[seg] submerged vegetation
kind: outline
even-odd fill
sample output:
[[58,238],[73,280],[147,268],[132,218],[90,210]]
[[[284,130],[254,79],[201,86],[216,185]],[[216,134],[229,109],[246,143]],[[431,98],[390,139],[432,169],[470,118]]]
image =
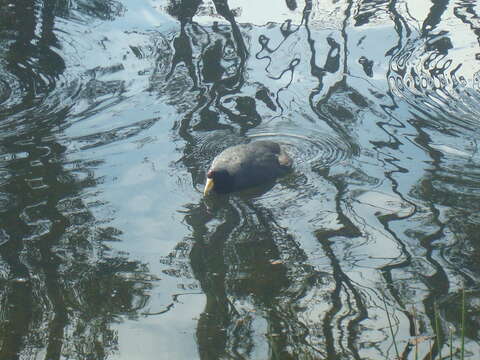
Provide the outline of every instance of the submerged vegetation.
[[[465,359],[465,340],[466,328],[465,318],[466,314],[465,299],[465,288],[462,286],[461,295],[461,300],[458,304],[461,326],[459,332],[460,345],[454,349],[453,341],[454,333],[453,327],[448,327],[448,339],[443,335],[443,330],[448,326],[446,322],[442,323],[437,301],[434,304],[434,324],[431,335],[419,335],[419,320],[417,316],[417,310],[414,304],[411,307],[410,314],[413,321],[413,335],[406,345],[404,351],[401,355],[399,351],[400,345],[395,336],[395,326],[391,319],[391,312],[384,297],[383,299],[384,307],[387,318],[392,341],[396,356],[396,359],[403,360],[409,359],[410,349],[412,346],[414,349],[413,359],[418,360],[420,355],[420,351],[419,347],[423,344],[427,344],[425,352],[426,355],[420,358],[431,360],[437,359],[444,360]],[[446,355],[442,354],[442,349],[445,344],[448,348]]]

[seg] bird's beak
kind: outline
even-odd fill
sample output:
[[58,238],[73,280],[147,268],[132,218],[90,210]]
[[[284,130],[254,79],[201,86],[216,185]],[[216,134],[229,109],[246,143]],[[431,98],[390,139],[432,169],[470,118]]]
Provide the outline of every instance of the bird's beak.
[[207,178],[206,183],[204,189],[204,196],[206,196],[210,193],[214,186],[214,182],[212,178]]

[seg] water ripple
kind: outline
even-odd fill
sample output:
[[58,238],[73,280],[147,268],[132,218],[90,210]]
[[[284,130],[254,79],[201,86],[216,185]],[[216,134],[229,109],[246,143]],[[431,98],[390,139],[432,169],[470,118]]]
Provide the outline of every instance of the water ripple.
[[299,166],[309,165],[314,169],[326,168],[331,167],[353,156],[355,151],[351,144],[347,143],[339,137],[328,133],[315,130],[305,131],[287,127],[282,129],[278,132],[265,132],[261,130],[255,130],[250,133],[250,138],[255,139],[267,139],[277,141],[283,145],[294,160],[294,165]]
[[6,70],[4,66],[0,62],[0,68],[2,71],[2,79],[0,79],[0,116],[7,112],[14,107],[21,103],[22,96],[21,85],[18,79]]
[[409,39],[401,50],[393,56],[390,62],[387,77],[391,91],[400,98],[405,100],[416,108],[423,117],[437,127],[440,125],[461,132],[477,132],[478,118],[480,114],[480,95],[476,89],[477,80],[479,72],[475,73],[471,81],[467,80],[467,74],[472,70],[467,68],[455,57],[455,49],[451,49],[450,39],[443,33],[429,40],[419,39]]
[[12,91],[9,84],[4,80],[2,79],[0,79],[0,105],[10,98]]
[[124,126],[117,127],[108,131],[98,132],[74,138],[72,137],[70,141],[77,143],[80,149],[84,149],[83,150],[91,148],[105,145],[122,140],[132,137],[151,127],[159,119],[149,119],[140,121]]

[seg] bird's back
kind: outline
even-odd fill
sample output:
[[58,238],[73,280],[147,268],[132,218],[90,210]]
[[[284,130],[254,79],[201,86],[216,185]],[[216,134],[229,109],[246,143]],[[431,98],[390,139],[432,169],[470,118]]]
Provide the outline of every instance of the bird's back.
[[250,143],[234,146],[225,150],[217,156],[212,164],[212,168],[219,168],[227,170],[230,175],[235,177],[235,188],[239,189],[257,185],[270,181],[283,174],[291,167],[291,160],[278,144],[270,141],[259,141]]

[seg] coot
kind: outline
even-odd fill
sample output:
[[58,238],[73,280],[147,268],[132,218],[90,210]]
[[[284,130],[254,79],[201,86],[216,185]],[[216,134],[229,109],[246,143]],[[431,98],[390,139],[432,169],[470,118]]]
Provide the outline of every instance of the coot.
[[284,174],[292,167],[292,160],[279,144],[271,141],[256,141],[250,143],[233,146],[226,149],[215,157],[207,173],[206,184],[204,190],[204,195],[207,195],[212,189],[218,193],[227,193],[267,183]]

